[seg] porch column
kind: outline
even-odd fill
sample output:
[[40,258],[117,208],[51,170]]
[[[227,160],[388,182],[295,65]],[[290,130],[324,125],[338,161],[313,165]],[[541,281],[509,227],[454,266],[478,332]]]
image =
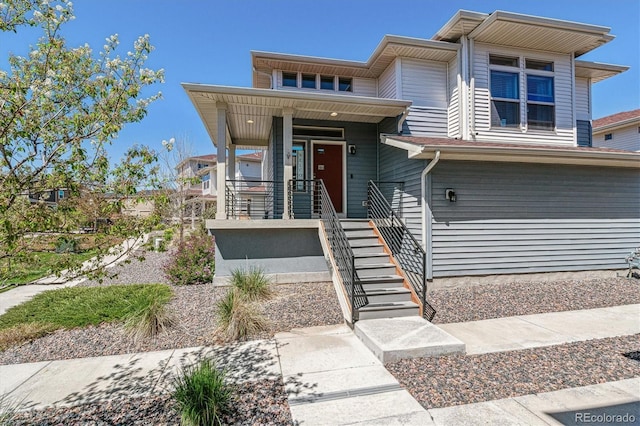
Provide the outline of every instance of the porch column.
[[292,144],[293,134],[292,123],[293,109],[289,108],[285,108],[283,111],[283,185],[283,194],[284,206],[282,218],[285,219],[290,219],[289,214],[288,183],[293,177],[292,156]]
[[228,177],[231,181],[236,179],[236,146],[232,144],[230,144],[228,152]]
[[227,105],[223,103],[216,103],[217,125],[216,145],[217,163],[217,204],[216,219],[227,219],[225,209],[225,197],[226,175],[226,113]]

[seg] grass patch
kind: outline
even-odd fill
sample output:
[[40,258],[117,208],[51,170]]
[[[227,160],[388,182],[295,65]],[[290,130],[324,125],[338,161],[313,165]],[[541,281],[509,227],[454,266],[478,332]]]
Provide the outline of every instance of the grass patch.
[[272,297],[272,292],[269,286],[270,282],[269,278],[265,275],[263,270],[258,268],[252,267],[248,271],[240,269],[233,270],[232,273],[231,282],[232,286],[239,290],[246,299],[252,301],[263,300],[267,300]]
[[[160,284],[146,284],[144,285],[119,285],[103,287],[73,287],[47,291],[36,295],[33,299],[9,309],[4,315],[0,316],[0,333],[9,336],[18,334],[20,329],[34,331],[21,340],[25,341],[35,338],[44,333],[64,328],[66,329],[100,324],[106,322],[123,321],[146,309],[153,304],[165,305],[171,298],[172,292],[169,286]],[[7,342],[12,338],[6,336]]]
[[191,426],[222,425],[222,415],[228,412],[233,389],[225,383],[225,372],[216,369],[213,360],[205,359],[193,366],[187,366],[175,380],[174,385],[175,390],[173,395],[178,404],[181,415],[182,424]]
[[217,313],[219,326],[219,330],[225,336],[227,340],[236,340],[243,339],[255,333],[268,329],[268,322],[260,312],[255,304],[245,299],[239,291],[232,287],[222,299],[217,304]]
[[2,290],[6,291],[7,289],[22,285],[50,275],[55,265],[64,261],[83,262],[91,258],[96,254],[96,250],[90,250],[85,252],[75,253],[36,252],[29,260],[12,260],[10,271],[8,268],[0,273],[0,283],[4,286]]

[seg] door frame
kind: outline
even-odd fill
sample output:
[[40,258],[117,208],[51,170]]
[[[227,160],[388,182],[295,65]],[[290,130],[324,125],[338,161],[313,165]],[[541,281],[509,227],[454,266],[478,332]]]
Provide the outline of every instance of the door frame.
[[345,140],[340,141],[332,140],[320,140],[312,139],[311,142],[311,164],[312,178],[315,173],[315,144],[330,145],[340,145],[342,149],[342,188],[343,198],[342,202],[343,208],[343,213],[337,213],[338,216],[342,218],[347,218],[347,161],[346,150],[347,144]]

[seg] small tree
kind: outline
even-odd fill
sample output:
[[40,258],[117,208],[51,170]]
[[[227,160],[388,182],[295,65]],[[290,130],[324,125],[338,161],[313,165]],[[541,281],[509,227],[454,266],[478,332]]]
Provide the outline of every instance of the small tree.
[[[144,147],[132,147],[119,164],[110,164],[106,150],[126,123],[141,121],[146,114],[149,104],[160,97],[160,92],[144,98],[143,92],[146,87],[163,81],[163,71],[146,68],[144,64],[153,48],[147,34],[136,40],[131,51],[124,56],[117,55],[119,40],[117,35],[108,36],[103,51],[96,56],[89,46],[69,47],[63,35],[63,26],[74,17],[71,2],[64,0],[39,1],[29,0],[10,0],[0,3],[0,32],[18,32],[25,26],[40,30],[41,36],[26,56],[8,55],[9,70],[0,70],[0,258],[15,258],[28,255],[31,249],[21,241],[25,235],[36,230],[67,231],[77,223],[69,219],[81,215],[72,203],[53,209],[36,200],[29,201],[28,195],[64,188],[72,197],[81,197],[82,191],[99,192],[100,209],[107,210],[114,222],[111,232],[124,237],[138,237],[148,223],[139,222],[131,224],[117,218],[117,212],[124,199],[136,197],[140,188],[151,183],[148,178],[154,177],[156,154]],[[108,247],[98,247],[98,260],[107,252]],[[80,265],[66,264],[59,266],[78,270]]]

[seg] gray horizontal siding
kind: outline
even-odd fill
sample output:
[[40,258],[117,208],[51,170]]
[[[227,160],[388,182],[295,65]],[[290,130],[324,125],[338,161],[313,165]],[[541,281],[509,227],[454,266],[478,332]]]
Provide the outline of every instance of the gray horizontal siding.
[[380,145],[380,169],[379,180],[383,182],[404,182],[403,194],[394,194],[394,205],[401,201],[402,207],[401,209],[403,218],[407,227],[417,240],[421,242],[421,228],[422,224],[421,215],[421,193],[420,176],[427,163],[427,160],[412,160],[408,159],[407,151],[387,145]]
[[[432,256],[434,277],[606,269],[625,268],[624,256],[640,244],[640,176],[637,170],[573,166],[464,162],[443,162],[435,167],[432,174],[433,246]],[[445,200],[444,193],[447,188],[455,189],[457,196],[456,204]]]
[[415,136],[423,136],[446,137],[448,129],[447,110],[445,109],[412,106],[403,125],[403,133]]

